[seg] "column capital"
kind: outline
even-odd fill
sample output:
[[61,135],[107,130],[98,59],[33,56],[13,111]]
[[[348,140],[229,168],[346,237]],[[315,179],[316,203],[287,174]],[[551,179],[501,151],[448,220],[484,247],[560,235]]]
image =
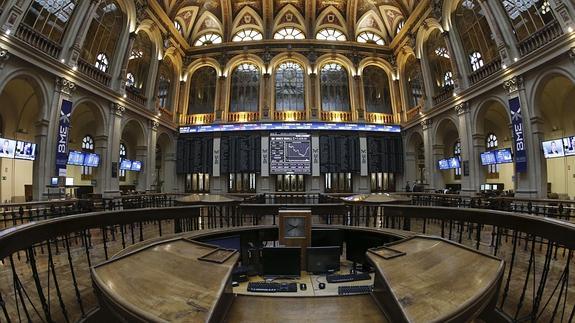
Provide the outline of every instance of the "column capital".
[[0,47],[0,69],[3,69],[4,66],[6,61],[10,58],[10,54],[7,49]]
[[63,93],[64,94],[70,95],[75,91],[76,87],[75,83],[65,78],[60,78],[59,76],[56,80],[57,89],[58,91]]
[[463,114],[468,114],[470,111],[469,103],[467,102],[463,102],[459,104],[454,106],[454,109],[458,116],[465,115]]
[[505,81],[503,85],[504,89],[507,90],[508,94],[511,94],[518,91],[523,89],[524,87],[523,78],[521,75],[517,75],[517,76]]
[[115,103],[113,103],[111,109],[113,113],[117,116],[122,117],[125,112],[126,108],[125,106]]
[[433,123],[432,119],[425,119],[420,122],[421,127],[422,125],[423,130],[427,130],[430,129]]
[[150,126],[153,131],[157,131],[158,128],[160,124],[159,121],[155,120],[150,120]]

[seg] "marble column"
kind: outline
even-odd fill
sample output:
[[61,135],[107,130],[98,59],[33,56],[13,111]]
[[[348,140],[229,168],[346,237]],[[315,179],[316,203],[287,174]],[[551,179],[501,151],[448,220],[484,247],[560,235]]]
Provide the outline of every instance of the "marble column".
[[157,185],[156,170],[156,153],[157,135],[157,131],[159,126],[159,122],[155,120],[150,120],[149,125],[148,134],[149,132],[148,140],[147,159],[146,159],[148,167],[146,169],[145,175],[147,184],[146,189],[151,189],[151,185]]
[[315,73],[311,73],[309,74],[310,86],[310,94],[311,102],[310,113],[309,117],[313,120],[319,120],[320,118],[321,103],[320,102],[319,103],[317,74]]
[[215,121],[220,122],[224,121],[226,108],[226,95],[228,95],[226,89],[227,85],[226,80],[226,76],[219,76],[216,91],[218,94],[218,100],[216,101],[215,114]]
[[461,144],[461,165],[462,169],[461,184],[461,193],[467,195],[473,195],[476,191],[477,184],[473,174],[470,170],[475,169],[478,160],[473,156],[472,129],[472,124],[469,105],[468,102],[464,102],[455,106],[455,110],[458,116],[459,122],[458,131]]
[[447,32],[443,32],[442,35],[444,39],[446,45],[450,54],[450,61],[452,68],[453,77],[454,81],[454,91],[457,93],[466,88],[469,87],[469,81],[468,60],[462,45],[457,37],[451,36],[456,34],[454,34]]
[[[472,135],[471,141],[472,143],[470,158],[471,159],[475,160],[475,162],[470,164],[470,174],[472,178],[473,188],[477,191],[481,188],[480,186],[486,182],[486,174],[487,168],[479,163],[481,153],[485,152],[486,148],[485,135],[477,133]],[[505,190],[514,189],[510,187],[506,187]]]
[[508,43],[504,37],[501,29],[495,17],[490,5],[487,2],[487,0],[478,0],[479,3],[484,13],[490,29],[495,41],[503,65],[508,66],[512,63],[509,56],[515,55],[519,55],[516,53],[512,53],[511,50],[514,45],[513,43]]
[[42,200],[46,186],[50,184],[49,180],[52,174],[50,164],[47,160],[47,155],[45,152],[51,149],[55,149],[55,146],[48,146],[48,136],[50,125],[49,120],[40,120],[35,125],[36,133],[35,138],[35,142],[37,146],[37,155],[33,165],[33,200],[36,201]]
[[[113,83],[113,88],[118,89],[123,93],[125,93],[126,79],[127,70],[129,61],[129,57],[130,57],[133,45],[137,35],[135,32],[129,33],[129,35],[127,44],[124,51],[123,55],[118,57],[122,57],[119,73],[116,74],[118,77],[112,80],[116,82],[115,87]],[[114,69],[111,69],[110,73],[114,73]]]
[[96,181],[96,184],[94,188],[94,193],[104,195],[107,187],[109,187],[109,182],[111,178],[111,166],[109,152],[110,154],[109,144],[107,135],[103,135],[94,137],[95,143],[95,152],[100,155],[100,165],[98,168],[94,168],[94,173]]
[[[107,197],[112,196],[116,196],[120,194],[119,185],[119,158],[120,160],[119,152],[122,133],[122,121],[125,111],[125,107],[116,103],[110,103],[110,107],[108,135],[108,146],[109,144],[108,158],[106,161],[110,166],[110,170],[108,176],[110,177],[106,184],[103,194]],[[115,178],[112,174],[116,174]]]
[[176,193],[180,192],[177,181],[176,166],[176,162],[177,160],[175,152],[164,153],[164,179],[163,192],[168,193]]
[[152,173],[155,172],[155,168],[152,168],[152,165],[149,164],[149,159],[148,146],[136,146],[136,160],[143,162],[142,170],[137,173],[137,180],[136,189],[141,192],[149,190],[151,184],[148,183],[148,173]]
[[437,172],[436,162],[434,161],[433,148],[433,140],[432,127],[433,123],[432,119],[426,119],[420,122],[423,130],[424,153],[425,159],[425,174],[424,172],[425,180],[425,184],[429,184],[424,188],[429,189],[435,189],[434,185],[433,174]]
[[260,95],[261,99],[261,111],[260,120],[271,120],[275,117],[271,113],[274,109],[271,108],[271,101],[270,99],[273,94],[271,90],[270,91],[271,85],[271,75],[267,72],[263,74],[263,95]]
[[[81,1],[74,10],[73,19],[67,29],[67,34],[62,42],[62,51],[59,59],[64,59],[68,65],[72,67],[77,65],[81,54],[81,50],[88,32],[91,23],[94,18],[97,7],[102,0],[91,0],[87,1]],[[69,31],[76,31],[75,35]]]
[[[498,28],[492,29],[492,30],[500,30],[501,34],[503,40],[507,46],[507,53],[509,56],[509,65],[514,61],[514,58],[519,58],[519,51],[517,47],[517,40],[514,34],[513,29],[509,20],[507,14],[499,1],[489,0],[485,0],[483,4],[488,6],[484,7],[489,9],[489,13],[493,16],[493,19]],[[500,48],[500,56],[502,52]]]
[[366,115],[365,100],[364,93],[362,85],[363,83],[361,75],[355,75],[353,78],[354,82],[355,92],[354,98],[355,112],[351,114],[357,117],[354,117],[356,121],[366,121]]
[[418,61],[420,64],[423,79],[422,80],[424,84],[425,96],[426,98],[423,103],[423,110],[429,110],[433,108],[433,97],[435,94],[434,89],[434,85],[433,87],[434,82],[429,66],[426,55],[422,52],[422,57]]

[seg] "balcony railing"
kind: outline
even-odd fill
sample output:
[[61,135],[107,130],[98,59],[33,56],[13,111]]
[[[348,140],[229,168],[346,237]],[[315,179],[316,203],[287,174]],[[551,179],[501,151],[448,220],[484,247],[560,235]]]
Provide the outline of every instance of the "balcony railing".
[[230,122],[247,122],[258,121],[259,119],[259,112],[228,112],[227,117],[227,121]]
[[110,74],[103,72],[91,64],[82,59],[78,59],[78,69],[81,73],[98,82],[106,86],[110,86],[111,76]]
[[407,120],[408,122],[418,117],[420,112],[421,112],[421,106],[418,105],[418,106],[412,108],[407,111]]
[[344,122],[348,122],[352,121],[352,116],[351,112],[331,111],[321,111],[321,120],[324,121]]
[[182,125],[206,124],[210,124],[213,123],[215,118],[214,113],[211,113],[207,114],[189,114],[191,115],[180,114],[179,119],[179,124]]
[[433,97],[433,104],[436,105],[437,105],[447,100],[451,97],[453,96],[453,92],[454,88],[452,86],[448,86],[443,88],[440,93],[439,93]]
[[57,59],[59,57],[61,50],[61,46],[52,41],[32,28],[24,24],[20,24],[16,32],[16,37],[35,48],[43,52],[52,57]]
[[367,113],[366,116],[366,121],[370,123],[389,124],[395,123],[394,122],[394,120],[393,115],[389,114],[379,113]]
[[141,90],[133,87],[126,87],[126,93],[128,98],[132,101],[141,105],[145,105],[147,98],[140,93],[138,92]]
[[543,46],[563,34],[561,27],[557,20],[554,20],[538,31],[520,43],[519,46],[520,55],[523,56]]
[[160,107],[159,110],[161,114],[161,118],[168,121],[173,121],[173,112],[170,111],[162,107]]
[[304,111],[274,111],[274,115],[273,119],[275,120],[288,121],[301,121],[306,120],[306,112]]
[[501,59],[497,59],[485,65],[470,75],[470,80],[471,84],[475,84],[500,70],[501,70],[502,65],[501,63]]

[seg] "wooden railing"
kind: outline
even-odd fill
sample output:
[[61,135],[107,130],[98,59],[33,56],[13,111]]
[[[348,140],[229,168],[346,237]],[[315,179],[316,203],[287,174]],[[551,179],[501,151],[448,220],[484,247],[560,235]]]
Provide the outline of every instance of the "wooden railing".
[[132,87],[126,87],[126,92],[128,99],[134,102],[143,106],[147,105],[146,104],[147,99],[144,95],[139,92],[142,90]]
[[519,44],[519,51],[521,56],[524,56],[541,47],[545,45],[563,34],[562,28],[557,20],[554,20],[548,24],[541,29],[530,36]]
[[337,111],[321,111],[321,119],[322,121],[341,122],[348,122],[352,121],[352,116],[351,112]]
[[485,65],[470,75],[470,81],[472,85],[476,83],[501,70],[502,64],[501,59],[499,58]]
[[453,96],[453,90],[454,90],[453,86],[448,86],[441,89],[441,92],[434,96],[433,97],[433,104],[436,105],[437,105],[449,99]]
[[366,116],[366,121],[370,123],[389,124],[393,124],[394,120],[393,115],[389,114],[379,113],[367,113]]
[[274,111],[273,118],[274,120],[287,121],[303,121],[307,119],[306,116],[306,112],[304,111]]
[[54,42],[49,39],[32,28],[23,23],[21,23],[18,27],[15,33],[16,37],[35,48],[48,55],[52,57],[57,59],[59,57],[61,50],[61,46]]
[[407,120],[408,122],[418,117],[420,112],[421,112],[421,106],[419,105],[417,106],[412,108],[407,111]]
[[259,112],[228,112],[227,115],[227,121],[230,122],[249,122],[258,121],[259,119]]
[[215,115],[214,113],[210,113],[208,114],[188,114],[190,115],[180,114],[179,117],[179,124],[182,125],[209,124],[214,123]]
[[91,64],[80,58],[78,61],[78,71],[95,81],[106,86],[110,86],[111,80],[111,75],[100,70]]

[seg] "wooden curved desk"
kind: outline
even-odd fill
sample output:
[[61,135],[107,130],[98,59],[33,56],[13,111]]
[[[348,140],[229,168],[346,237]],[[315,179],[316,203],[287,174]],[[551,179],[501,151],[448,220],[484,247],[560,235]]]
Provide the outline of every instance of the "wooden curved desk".
[[[92,279],[104,313],[108,313],[111,318],[133,322],[367,322],[394,322],[467,321],[492,310],[502,278],[504,265],[502,261],[442,239],[419,236],[409,238],[368,251],[368,259],[376,267],[374,291],[371,295],[341,296],[285,297],[234,295],[231,284],[231,274],[240,254],[191,240],[188,238],[207,235],[196,233],[144,245],[121,254],[108,261],[92,268]],[[381,233],[397,235],[397,231],[375,230]],[[218,235],[229,230],[232,235],[238,229],[214,231]],[[349,227],[344,230],[357,230]],[[209,261],[199,259],[208,257]]]

